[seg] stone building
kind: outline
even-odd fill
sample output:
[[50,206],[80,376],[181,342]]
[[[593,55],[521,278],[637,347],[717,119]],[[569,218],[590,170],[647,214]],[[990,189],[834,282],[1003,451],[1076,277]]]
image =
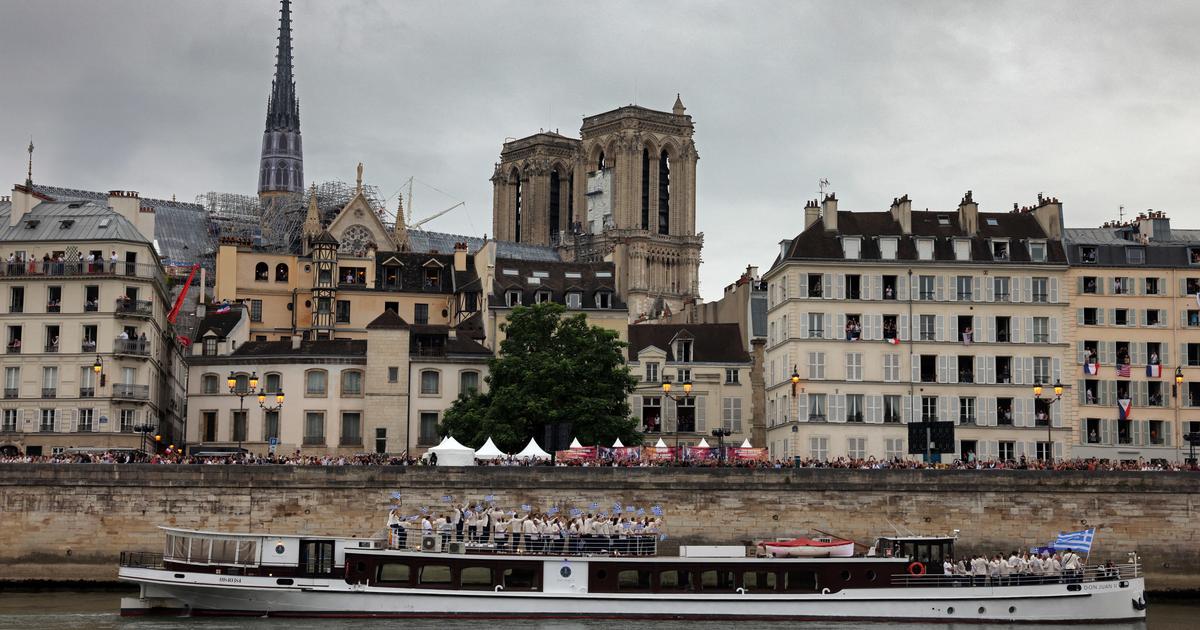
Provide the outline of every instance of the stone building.
[[[1068,319],[1076,357],[1071,363],[1079,412],[1074,453],[1078,456],[1125,460],[1148,459],[1181,461],[1190,451],[1182,436],[1200,429],[1200,316],[1200,230],[1173,229],[1165,212],[1147,212],[1128,222],[1087,229],[1067,229],[1067,254],[1071,264],[1067,286],[1072,306]],[[1175,385],[1177,372],[1183,383]],[[1096,365],[1095,374],[1087,366]]]
[[[769,298],[766,367],[768,445],[774,457],[902,457],[908,452],[907,423],[938,420],[955,422],[955,451],[945,458],[1014,459],[1064,455],[1073,441],[1074,396],[1048,406],[1053,383],[1062,378],[1063,361],[1074,355],[1062,330],[1068,316],[1067,263],[1062,243],[1062,210],[1057,200],[1040,198],[1036,207],[1004,212],[980,212],[969,191],[955,211],[913,212],[907,196],[895,200],[884,212],[840,212],[835,195],[806,204],[804,230],[794,238],[782,241],[779,257],[765,276]],[[1042,399],[1037,401],[1031,389],[1036,382],[1047,386]]]
[[[363,339],[302,339],[298,335],[282,341],[249,341],[249,312],[243,304],[224,312],[206,315],[195,334],[202,349],[189,358],[194,376],[190,383],[188,443],[192,452],[222,452],[242,448],[261,455],[270,452],[273,437],[277,454],[416,453],[437,443],[437,423],[460,393],[484,388],[490,351],[478,342],[443,324],[411,325],[389,308],[366,324]],[[261,401],[250,386],[251,375],[256,376],[264,397]],[[228,379],[233,378],[236,390],[246,394],[243,400],[229,390]],[[276,396],[283,391],[282,405]]]
[[703,236],[695,231],[695,176],[697,156],[693,140],[694,124],[678,97],[671,113],[630,105],[583,119],[579,140],[546,131],[505,143],[493,174],[493,232],[498,240],[556,246],[565,260],[587,262],[607,260],[615,263],[617,290],[629,306],[630,318],[644,319],[679,310],[685,302],[699,297],[698,272]]
[[[710,438],[712,429],[723,427],[731,431],[726,443],[736,445],[752,436],[751,412],[753,396],[750,378],[753,362],[742,341],[742,336],[737,324],[640,324],[629,328],[628,366],[639,382],[630,397],[630,407],[635,417],[640,419],[640,427],[649,445],[661,438],[670,446],[696,445],[701,439]],[[673,383],[668,396],[663,390],[663,382]],[[692,383],[691,394],[684,391],[682,383]]]
[[11,196],[0,198],[0,271],[4,303],[0,316],[6,352],[2,356],[5,386],[0,408],[0,451],[49,454],[71,448],[148,448],[147,435],[160,434],[165,445],[182,437],[186,373],[174,330],[167,320],[172,304],[154,241],[156,212],[143,204],[137,192],[112,191],[106,201],[58,201],[38,192],[27,178],[25,185],[14,186]]

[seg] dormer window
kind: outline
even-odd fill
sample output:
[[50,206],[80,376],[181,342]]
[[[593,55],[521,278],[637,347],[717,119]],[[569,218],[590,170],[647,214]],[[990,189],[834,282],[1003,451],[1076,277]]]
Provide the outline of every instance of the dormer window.
[[859,259],[861,256],[861,238],[856,236],[850,237],[843,237],[842,242],[844,257],[847,259]]
[[520,306],[522,302],[522,294],[520,290],[512,289],[505,292],[506,306],[511,307]]
[[582,306],[582,294],[577,291],[571,291],[566,294],[566,306],[570,309],[580,309]]
[[693,340],[689,339],[683,339],[675,341],[675,361],[687,363],[693,361]]
[[1009,244],[1007,240],[992,240],[992,249],[993,259],[997,261],[1005,261],[1009,260]]
[[546,303],[551,301],[551,292],[547,290],[540,290],[535,293],[535,304],[539,304]]
[[1126,261],[1129,264],[1145,264],[1145,249],[1142,247],[1125,247]]
[[939,226],[950,226],[950,220],[948,215],[940,214],[937,217],[937,221]]
[[881,259],[886,260],[895,260],[897,257],[898,239],[894,237],[880,237],[879,242]]
[[1096,264],[1098,259],[1097,246],[1079,246],[1079,262],[1083,264]]
[[434,289],[436,290],[441,288],[442,275],[440,267],[426,267],[424,270],[424,289]]
[[1200,247],[1188,247],[1188,260],[1190,265],[1200,265]]
[[1029,244],[1030,257],[1032,262],[1045,262],[1047,254],[1046,242],[1042,241],[1030,241]]
[[930,238],[922,238],[917,240],[918,259],[923,260],[933,260],[934,256],[934,240]]
[[610,309],[612,306],[612,294],[607,291],[600,291],[596,293],[595,298],[596,308],[601,309]]
[[969,261],[971,258],[971,241],[968,239],[954,239],[955,260],[960,261]]

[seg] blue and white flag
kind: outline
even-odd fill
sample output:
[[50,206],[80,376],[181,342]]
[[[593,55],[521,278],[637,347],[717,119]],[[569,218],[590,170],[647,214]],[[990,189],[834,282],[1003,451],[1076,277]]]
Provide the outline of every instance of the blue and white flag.
[[393,500],[400,501],[402,498],[402,494],[399,492],[394,492],[390,495]]
[[441,501],[444,502],[448,503],[452,502],[453,498],[451,495],[444,495],[441,497]]
[[1053,545],[1056,549],[1069,549],[1074,551],[1089,552],[1092,544],[1095,533],[1095,528],[1079,531],[1061,533],[1054,542]]

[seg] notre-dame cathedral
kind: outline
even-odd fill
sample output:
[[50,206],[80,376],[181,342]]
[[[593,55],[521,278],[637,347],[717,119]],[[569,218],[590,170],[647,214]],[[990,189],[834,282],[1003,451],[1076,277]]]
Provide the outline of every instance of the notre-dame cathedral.
[[583,119],[579,140],[547,131],[505,143],[493,175],[493,230],[496,239],[557,247],[564,260],[615,262],[618,290],[628,303],[631,320],[653,319],[680,310],[683,304],[698,299],[698,276],[703,236],[695,231],[695,168],[698,157],[693,140],[694,125],[678,96],[671,113],[630,105]]

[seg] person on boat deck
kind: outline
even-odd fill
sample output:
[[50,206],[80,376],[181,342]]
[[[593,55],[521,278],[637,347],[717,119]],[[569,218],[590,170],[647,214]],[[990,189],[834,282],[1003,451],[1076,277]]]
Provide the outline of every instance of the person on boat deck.
[[1000,555],[994,555],[988,562],[988,583],[993,586],[999,585],[1000,581]]
[[508,532],[509,524],[506,518],[502,516],[493,520],[492,525],[494,538],[497,550],[502,551],[507,551],[508,545]]
[[404,548],[404,543],[402,539],[403,534],[402,521],[398,508],[392,508],[389,513],[387,524],[392,534],[392,543],[395,548]]
[[955,575],[962,577],[969,577],[969,573],[966,562],[960,557],[955,564]]
[[973,559],[972,564],[973,584],[977,586],[981,586],[985,584],[988,576],[988,561],[981,553]]
[[518,552],[523,548],[524,536],[524,526],[525,517],[514,512],[510,514],[509,523],[509,527],[511,534],[511,543],[513,552]]
[[1062,574],[1062,565],[1057,554],[1049,556],[1049,559],[1043,562],[1043,570],[1049,579],[1050,582],[1061,582]]
[[433,524],[428,515],[422,515],[420,524],[422,535],[432,534],[434,530],[433,528]]
[[443,546],[447,545],[450,540],[453,528],[449,515],[439,515],[435,523],[435,527],[439,534],[442,540]]
[[467,533],[466,538],[467,542],[474,542],[477,537],[477,528],[478,526],[476,514],[468,505],[462,512],[462,520],[465,524],[465,529]]
[[464,516],[463,507],[456,503],[452,508],[448,516],[449,522],[454,533],[455,540],[463,540]]
[[1006,562],[1008,567],[1009,583],[1018,583],[1021,572],[1021,560],[1016,551],[1013,550]]
[[538,521],[536,517],[531,514],[523,521],[523,530],[526,546],[526,551],[532,553],[540,553],[540,537],[538,531]]
[[1070,576],[1068,581],[1074,583],[1082,582],[1082,575],[1084,567],[1083,563],[1078,554],[1073,551],[1069,550],[1064,557],[1063,569],[1066,574]]
[[1029,562],[1029,572],[1032,583],[1039,583],[1043,580],[1044,570],[1044,564],[1041,558],[1036,555],[1031,555]]

